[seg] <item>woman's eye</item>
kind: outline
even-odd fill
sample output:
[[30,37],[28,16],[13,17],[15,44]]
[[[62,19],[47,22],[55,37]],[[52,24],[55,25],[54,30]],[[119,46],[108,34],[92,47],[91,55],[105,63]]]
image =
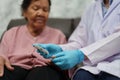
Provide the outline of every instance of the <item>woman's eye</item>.
[[42,9],[46,12],[49,12],[49,9],[47,8]]
[[34,6],[33,8],[34,10],[38,10],[38,7]]

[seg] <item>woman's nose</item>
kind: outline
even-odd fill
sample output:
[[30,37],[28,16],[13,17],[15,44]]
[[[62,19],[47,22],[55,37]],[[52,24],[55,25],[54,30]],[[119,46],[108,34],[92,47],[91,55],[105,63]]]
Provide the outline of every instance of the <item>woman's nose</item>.
[[37,15],[40,16],[44,16],[44,11],[41,9],[37,11]]

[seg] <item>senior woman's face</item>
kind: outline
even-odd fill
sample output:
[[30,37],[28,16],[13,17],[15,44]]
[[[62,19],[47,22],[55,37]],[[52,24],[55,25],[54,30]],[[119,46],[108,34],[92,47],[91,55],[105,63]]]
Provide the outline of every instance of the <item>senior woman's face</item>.
[[45,27],[47,19],[48,19],[49,11],[49,5],[48,0],[32,0],[31,4],[30,5],[27,10],[23,12],[24,17],[27,18],[28,22],[28,26],[34,27],[36,29],[43,29]]

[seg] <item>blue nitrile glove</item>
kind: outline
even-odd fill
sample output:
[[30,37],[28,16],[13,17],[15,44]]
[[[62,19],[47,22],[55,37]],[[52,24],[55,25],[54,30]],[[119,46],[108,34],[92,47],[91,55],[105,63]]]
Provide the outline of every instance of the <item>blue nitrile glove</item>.
[[69,69],[73,67],[77,64],[81,63],[84,59],[84,55],[82,51],[78,50],[68,50],[70,51],[66,51],[60,52],[54,55],[55,57],[56,58],[52,59],[52,62],[62,69],[62,70]]
[[50,57],[57,53],[62,51],[62,48],[59,46],[55,44],[44,44],[36,43],[32,45],[34,45],[39,46],[45,49],[50,53],[48,54],[46,54],[37,49],[37,52],[41,54],[44,58],[52,58]]

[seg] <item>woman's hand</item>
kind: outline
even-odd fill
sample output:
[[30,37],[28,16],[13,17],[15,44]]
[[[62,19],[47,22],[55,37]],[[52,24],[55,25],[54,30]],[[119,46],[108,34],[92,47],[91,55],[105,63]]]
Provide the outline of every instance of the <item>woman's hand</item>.
[[14,67],[11,66],[10,62],[6,60],[1,56],[0,57],[0,77],[2,77],[4,73],[4,66],[9,70],[11,71],[14,70]]

